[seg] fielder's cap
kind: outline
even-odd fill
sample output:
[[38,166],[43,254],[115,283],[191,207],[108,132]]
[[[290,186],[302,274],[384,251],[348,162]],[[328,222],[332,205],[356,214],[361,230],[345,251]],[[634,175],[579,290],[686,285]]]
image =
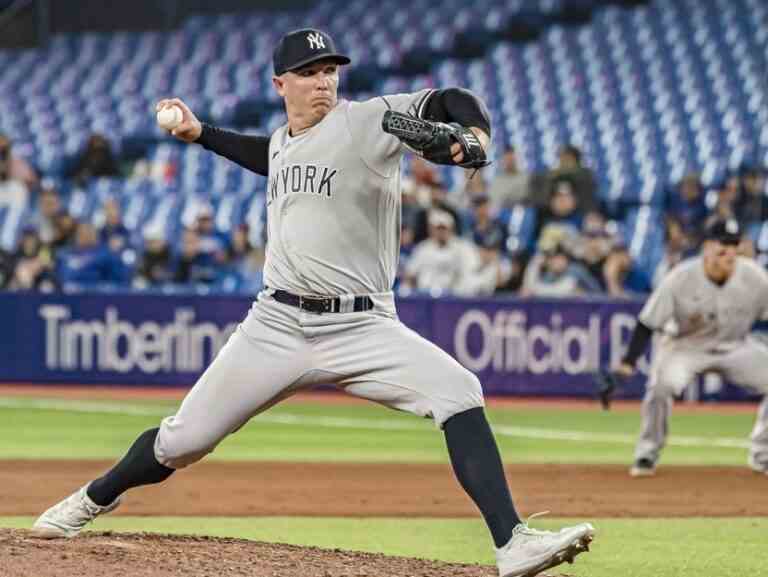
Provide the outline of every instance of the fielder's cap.
[[709,240],[714,240],[724,244],[736,245],[740,243],[742,236],[742,230],[737,220],[732,219],[719,220],[712,224],[706,231],[705,238]]
[[273,53],[274,74],[278,76],[288,71],[294,70],[322,59],[331,59],[340,64],[350,64],[351,59],[337,51],[334,41],[329,34],[316,29],[306,28],[287,33],[280,39]]

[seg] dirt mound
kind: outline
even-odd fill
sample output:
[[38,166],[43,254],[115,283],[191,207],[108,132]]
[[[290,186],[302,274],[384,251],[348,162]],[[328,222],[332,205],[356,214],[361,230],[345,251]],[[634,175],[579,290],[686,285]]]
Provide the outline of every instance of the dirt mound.
[[74,539],[49,541],[33,538],[28,531],[0,529],[0,577],[56,577],[117,575],[121,577],[148,577],[171,576],[198,577],[416,577],[491,577],[496,575],[496,567],[463,565],[340,550],[332,550],[241,540],[194,536],[175,536],[148,534],[129,534],[106,532],[87,532]]

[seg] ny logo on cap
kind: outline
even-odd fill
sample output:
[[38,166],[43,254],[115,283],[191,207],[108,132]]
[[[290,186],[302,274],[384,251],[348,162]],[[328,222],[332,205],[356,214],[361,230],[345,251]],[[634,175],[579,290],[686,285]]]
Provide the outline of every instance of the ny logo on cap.
[[321,34],[317,32],[307,34],[307,39],[309,43],[310,48],[317,49],[322,49],[326,48],[324,39]]

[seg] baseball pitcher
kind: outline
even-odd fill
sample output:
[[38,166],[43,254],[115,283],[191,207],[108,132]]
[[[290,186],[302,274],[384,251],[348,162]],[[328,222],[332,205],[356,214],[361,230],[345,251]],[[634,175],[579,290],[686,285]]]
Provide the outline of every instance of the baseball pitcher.
[[[729,382],[764,393],[768,391],[768,380],[765,369],[768,364],[768,347],[749,336],[755,321],[768,318],[768,273],[752,260],[736,255],[742,232],[736,220],[718,221],[708,229],[701,256],[682,262],[669,272],[657,289],[652,293],[641,312],[627,352],[617,372],[625,378],[633,374],[636,361],[643,353],[654,331],[664,331],[651,368],[641,409],[642,427],[630,473],[634,477],[653,476],[666,438],[673,397],[680,394],[695,376],[711,371],[721,373]],[[751,438],[749,465],[756,472],[768,474],[768,396],[760,406]]]
[[176,106],[183,110],[183,122],[171,131],[176,138],[200,145],[267,177],[268,244],[264,273],[265,287],[236,331],[184,399],[176,414],[139,436],[126,455],[109,471],[43,514],[33,526],[38,534],[49,537],[74,537],[92,518],[117,508],[121,494],[132,487],[161,482],[177,470],[198,461],[251,418],[298,391],[320,383],[333,382],[348,393],[433,420],[444,432],[450,458],[459,482],[482,512],[496,545],[499,572],[502,577],[532,576],[587,549],[595,531],[588,522],[553,533],[531,529],[521,521],[511,500],[500,456],[485,414],[481,387],[476,377],[438,347],[417,335],[398,320],[392,290],[397,265],[400,227],[400,162],[406,145],[434,162],[477,168],[487,165],[490,123],[485,105],[469,91],[454,88],[384,96],[360,103],[338,99],[339,68],[351,60],[337,51],[331,36],[319,30],[305,29],[285,34],[274,51],[274,87],[284,101],[288,122],[269,136],[247,136],[203,125],[180,99],[160,100],[157,109]]

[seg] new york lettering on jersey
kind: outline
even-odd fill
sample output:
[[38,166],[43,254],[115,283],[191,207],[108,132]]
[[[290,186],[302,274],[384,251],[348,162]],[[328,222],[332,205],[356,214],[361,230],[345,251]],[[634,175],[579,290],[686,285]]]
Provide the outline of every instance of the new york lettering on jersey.
[[330,199],[333,195],[333,181],[339,170],[334,168],[319,166],[313,164],[301,165],[300,163],[281,167],[280,171],[272,176],[269,182],[267,203],[268,207],[278,196],[296,193],[316,194]]

